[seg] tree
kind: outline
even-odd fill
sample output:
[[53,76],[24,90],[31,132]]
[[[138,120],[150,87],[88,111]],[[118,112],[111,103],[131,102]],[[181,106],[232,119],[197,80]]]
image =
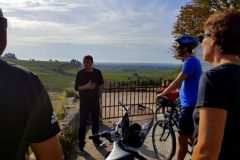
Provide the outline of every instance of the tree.
[[[183,6],[181,8],[180,13],[177,17],[177,20],[174,25],[173,29],[172,34],[175,38],[183,34],[188,34],[194,36],[198,37],[197,36],[204,31],[203,26],[204,23],[210,15],[217,11],[220,11],[227,8],[232,8],[239,9],[240,7],[240,0],[192,0],[191,2],[187,3]],[[179,59],[176,55],[174,44],[173,44],[171,48],[170,48],[173,54],[173,58]]]
[[207,5],[195,3],[191,2],[193,3],[188,3],[184,6],[181,7],[180,13],[177,17],[177,20],[175,24],[174,23],[173,31],[172,33],[174,37],[176,37],[183,34],[189,34],[195,36],[196,36],[202,32],[203,32],[203,22],[207,19],[209,15],[213,13],[214,12],[210,10]]
[[183,34],[189,34],[193,36],[196,36],[203,32],[203,24],[209,16],[210,15],[215,12],[221,10],[228,8],[234,8],[239,9],[240,7],[240,0],[192,0],[192,2],[188,3],[181,7],[180,13],[177,17],[177,20],[175,24],[174,23],[173,31],[172,33],[174,37],[176,37]]
[[6,53],[4,56],[4,58],[17,59],[16,55],[13,53]]
[[69,62],[72,64],[76,66],[81,66],[81,62],[75,59],[73,59]]

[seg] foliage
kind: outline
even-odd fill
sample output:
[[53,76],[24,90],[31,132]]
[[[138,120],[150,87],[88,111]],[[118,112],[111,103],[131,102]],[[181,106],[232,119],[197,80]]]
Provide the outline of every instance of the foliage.
[[[192,0],[191,2],[187,3],[183,6],[181,7],[180,14],[177,16],[177,20],[174,25],[173,29],[172,34],[175,38],[183,34],[189,34],[193,36],[197,36],[204,31],[203,26],[204,23],[210,15],[217,11],[220,11],[227,8],[234,8],[239,9],[240,7],[240,0]],[[177,59],[175,52],[174,45],[174,43],[171,47],[172,53],[173,53],[173,57]]]
[[62,131],[61,132],[59,136],[59,139],[62,147],[65,158],[66,159],[71,155],[71,151],[75,143],[78,131],[78,130],[77,126],[73,125],[69,125]]
[[57,115],[58,120],[61,121],[65,118],[66,114],[63,112],[58,112]]
[[6,53],[4,56],[4,58],[17,59],[16,55],[13,53]]
[[164,78],[169,76],[173,70],[167,70],[163,69],[161,70],[153,70],[145,71],[147,70],[132,71],[126,72],[128,71],[102,71],[104,79],[106,80],[115,81],[129,81],[133,80],[134,74],[143,77],[145,77],[145,80],[157,80],[164,79]]
[[65,109],[67,105],[67,97],[64,95],[59,97],[55,97],[57,96],[55,95],[50,97],[54,98],[58,98],[62,100],[62,110],[61,112],[57,112],[57,115],[60,121],[64,119],[67,123],[61,127],[61,131],[59,135],[59,139],[63,150],[64,156],[65,154],[65,159],[69,159],[69,157],[71,154],[72,149],[75,143],[76,143],[76,139],[78,131],[79,119],[79,112],[75,114],[75,115],[70,118],[67,118],[65,117],[66,113]]
[[49,94],[53,107],[54,111],[57,115],[59,122],[60,122],[65,118],[66,114],[67,100],[65,95],[61,92],[49,92]]
[[129,77],[128,78],[129,81],[146,81],[151,80],[145,76],[140,75],[140,74],[136,72],[134,73]]
[[212,12],[206,5],[201,4],[192,2],[193,3],[188,3],[184,6],[181,7],[180,13],[177,17],[177,20],[174,26],[172,34],[176,37],[183,34],[188,34],[194,36],[196,36],[203,32],[203,23],[208,17]]
[[75,59],[73,59],[69,62],[72,64],[76,66],[82,67],[81,66],[81,62]]
[[182,34],[189,34],[193,36],[195,36],[199,35],[199,33],[203,32],[203,24],[206,19],[213,13],[217,11],[222,10],[228,8],[235,8],[239,9],[240,7],[240,0],[192,0],[192,2],[188,3],[181,7],[180,14],[177,16],[177,20],[175,24],[174,23],[173,31],[172,33],[174,37],[176,37]]
[[62,90],[67,87],[72,87],[72,82],[74,82],[76,74],[79,71],[80,67],[69,63],[70,62],[62,62],[40,61],[34,60],[32,59],[28,61],[26,60],[18,60],[6,58],[3,58],[5,61],[16,64],[22,66],[37,75],[38,75],[42,82],[44,83],[46,88],[51,90],[52,89],[58,89]]
[[197,4],[201,4],[213,11],[222,10],[228,8],[234,8],[239,9],[240,7],[240,0],[193,0],[193,2]]
[[180,66],[176,68],[174,72],[172,72],[169,76],[164,79],[172,81],[179,75],[180,71],[181,73],[181,68],[183,67]]
[[[17,64],[26,68],[31,71],[35,74],[38,75],[41,80],[44,84],[47,89],[49,90],[58,91],[63,91],[65,87],[66,88],[73,88],[73,86],[77,72],[80,70],[80,67],[72,64],[68,62],[64,62],[44,61],[39,61],[31,59],[29,61],[25,60],[18,60],[6,58],[2,58],[8,62]],[[119,69],[106,69],[102,70],[102,73],[105,81],[127,81],[130,76],[136,73],[141,76],[144,77],[149,80],[158,80],[163,79],[170,76],[171,75],[174,68],[156,68],[158,69],[151,68],[153,69],[138,68],[135,70],[125,70],[121,69],[117,68]],[[75,99],[78,99],[78,95],[76,95]]]
[[71,89],[67,88],[66,87],[65,92],[66,97],[77,97],[78,95],[78,93]]

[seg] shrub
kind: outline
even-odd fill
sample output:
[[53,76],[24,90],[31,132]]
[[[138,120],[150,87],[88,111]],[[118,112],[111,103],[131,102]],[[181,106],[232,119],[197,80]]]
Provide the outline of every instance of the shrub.
[[65,126],[67,127],[63,129],[65,130],[61,132],[59,136],[59,138],[63,151],[65,158],[65,159],[69,158],[69,157],[71,154],[71,152],[75,143],[78,131],[78,130],[77,126],[73,125],[67,125],[69,126]]
[[59,121],[62,121],[64,119],[66,114],[63,112],[58,112],[57,115]]
[[66,98],[67,97],[74,97],[78,96],[78,93],[73,90],[69,89],[65,89]]

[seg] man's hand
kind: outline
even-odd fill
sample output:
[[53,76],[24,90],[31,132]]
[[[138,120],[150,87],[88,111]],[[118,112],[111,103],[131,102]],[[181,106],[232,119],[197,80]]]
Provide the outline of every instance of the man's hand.
[[78,91],[81,91],[89,89],[95,89],[96,85],[96,84],[91,82],[91,79],[89,82],[84,85],[78,87]]
[[165,95],[161,93],[159,95],[158,93],[156,97],[155,100],[162,99]]
[[85,83],[84,88],[87,89],[94,89],[96,86],[96,84],[91,82],[91,80],[86,84]]

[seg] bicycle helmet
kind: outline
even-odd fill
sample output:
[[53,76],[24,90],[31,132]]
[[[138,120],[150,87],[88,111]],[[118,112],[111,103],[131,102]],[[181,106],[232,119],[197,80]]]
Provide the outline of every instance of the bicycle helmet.
[[175,40],[179,45],[178,49],[177,47],[178,55],[181,56],[186,52],[183,52],[184,48],[186,47],[188,48],[188,52],[192,53],[192,51],[198,44],[199,43],[197,38],[195,38],[189,35],[184,35],[180,36],[176,39]]
[[138,123],[134,123],[130,125],[127,133],[125,134],[124,141],[125,144],[131,147],[138,148],[142,146],[140,145],[142,145],[144,141],[145,135],[141,132],[142,128]]

